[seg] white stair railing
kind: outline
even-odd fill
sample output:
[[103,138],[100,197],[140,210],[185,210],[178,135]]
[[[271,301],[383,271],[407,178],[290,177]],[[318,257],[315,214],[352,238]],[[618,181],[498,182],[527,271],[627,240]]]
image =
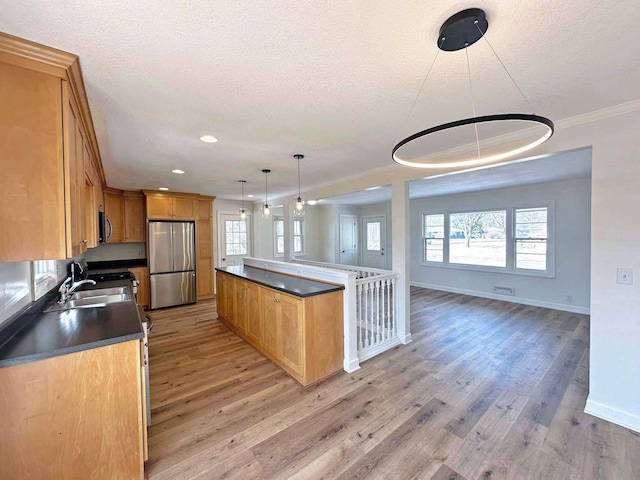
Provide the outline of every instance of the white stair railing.
[[400,343],[396,322],[396,283],[398,276],[396,272],[378,269],[295,259],[291,262],[301,264],[357,273],[355,290],[356,306],[356,318],[349,321],[356,321],[358,360],[363,361],[373,357],[395,346]]

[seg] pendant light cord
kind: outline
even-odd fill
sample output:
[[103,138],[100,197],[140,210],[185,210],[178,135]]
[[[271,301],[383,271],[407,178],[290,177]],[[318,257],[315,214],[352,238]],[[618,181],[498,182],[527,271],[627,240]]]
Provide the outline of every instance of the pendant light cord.
[[297,158],[298,179],[298,198],[302,197],[301,196],[300,177],[300,158]]
[[[468,73],[470,92],[471,98],[472,112],[473,118],[476,118],[476,113],[474,99],[470,66],[468,51],[468,45],[466,45],[464,50],[465,50]],[[479,158],[481,155],[479,141],[479,137],[477,123],[474,122],[475,136],[476,138],[477,152]]]
[[265,205],[268,205],[268,193],[267,182],[268,174],[269,173],[265,172]]
[[530,108],[531,113],[535,113],[533,107],[524,94],[500,58],[487,38],[487,36],[483,33],[478,25],[477,20],[475,23],[477,29],[481,32],[483,38],[486,42],[497,59],[512,82],[522,97]]
[[429,68],[420,88],[404,121],[402,125],[399,130],[398,137],[399,138],[411,115],[423,90],[427,80],[434,66],[439,54],[441,46],[445,39],[446,38],[440,38],[440,45],[437,50],[436,54]]
[[244,182],[241,182],[242,198],[242,208],[244,211]]

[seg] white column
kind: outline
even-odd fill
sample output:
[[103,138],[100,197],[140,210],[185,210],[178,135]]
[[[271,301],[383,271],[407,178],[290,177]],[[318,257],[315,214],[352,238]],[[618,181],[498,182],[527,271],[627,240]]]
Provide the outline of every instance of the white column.
[[294,257],[293,252],[293,222],[294,216],[292,203],[288,203],[287,201],[283,201],[283,217],[284,239],[284,261],[290,261]]
[[392,184],[392,270],[398,273],[398,280],[396,284],[396,314],[399,339],[404,344],[411,343],[409,298],[410,266],[410,212],[409,189],[408,183],[401,179],[395,179]]

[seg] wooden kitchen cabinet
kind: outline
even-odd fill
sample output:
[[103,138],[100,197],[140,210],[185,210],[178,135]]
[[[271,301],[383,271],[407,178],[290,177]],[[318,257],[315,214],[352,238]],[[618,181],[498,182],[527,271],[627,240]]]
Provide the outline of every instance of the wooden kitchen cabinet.
[[140,191],[124,191],[110,188],[106,188],[104,192],[107,218],[111,226],[111,235],[107,243],[123,243],[146,242],[146,228],[144,198]]
[[142,374],[140,354],[140,339],[58,356],[0,369],[0,432],[0,469],[2,478],[13,479],[33,478],[142,479],[144,455],[142,405]]
[[[0,178],[0,216],[3,228],[0,234],[0,262],[9,262],[69,258],[84,252],[89,244],[95,224],[90,224],[85,209],[87,199],[86,162],[93,161],[99,174],[98,183],[104,185],[104,177],[77,56],[56,50],[5,34],[0,32],[0,149],[4,174]],[[90,159],[85,158],[86,145],[92,154]]]
[[184,194],[166,194],[145,190],[144,193],[146,197],[146,210],[147,218],[151,220],[155,219],[176,220],[196,220],[197,203],[196,205],[198,195]]
[[227,283],[231,277],[222,273],[218,272],[216,278],[217,291],[216,292],[216,307],[218,315],[218,318],[228,318],[227,307]]
[[149,275],[148,268],[144,267],[138,268],[130,268],[129,271],[134,274],[139,283],[137,295],[137,304],[145,308],[149,308],[150,302],[150,294]]
[[203,197],[197,200],[196,223],[196,246],[197,296],[198,300],[212,298],[214,294],[213,271],[214,266],[213,261],[213,197]]
[[126,191],[123,193],[124,209],[124,242],[146,242],[146,232],[145,211],[144,198],[140,192],[130,192]]
[[[218,318],[304,386],[313,384],[341,370],[343,361],[343,291],[336,291],[308,297],[298,297],[219,271],[216,276],[218,288]],[[235,286],[234,295],[230,295],[228,288],[232,282]]]
[[[112,189],[104,189],[105,201],[105,212],[111,229],[110,234],[108,237],[108,243],[123,243],[125,238],[124,231],[124,198],[121,191]],[[106,230],[110,230],[108,226]]]

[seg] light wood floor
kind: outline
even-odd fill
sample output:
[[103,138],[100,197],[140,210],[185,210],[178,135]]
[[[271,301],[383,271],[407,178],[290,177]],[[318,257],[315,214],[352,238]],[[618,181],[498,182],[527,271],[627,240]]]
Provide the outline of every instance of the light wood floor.
[[214,301],[151,313],[156,325],[149,339],[153,425],[149,428],[149,459],[145,468],[149,479],[375,479],[494,480],[498,479],[583,480],[640,480],[640,435],[583,413],[588,387],[588,316],[416,288],[411,293],[413,343],[398,347],[367,362],[355,374],[342,373],[306,391],[216,320]]

